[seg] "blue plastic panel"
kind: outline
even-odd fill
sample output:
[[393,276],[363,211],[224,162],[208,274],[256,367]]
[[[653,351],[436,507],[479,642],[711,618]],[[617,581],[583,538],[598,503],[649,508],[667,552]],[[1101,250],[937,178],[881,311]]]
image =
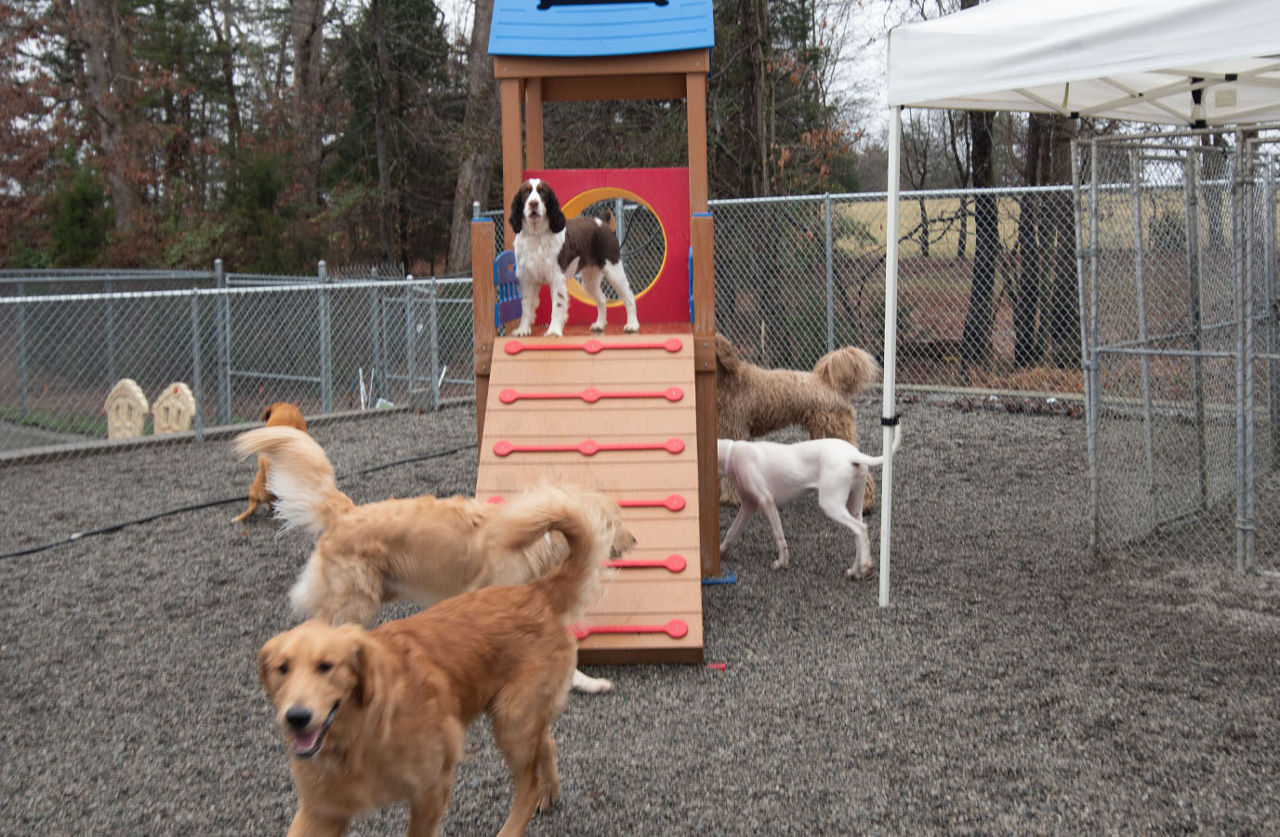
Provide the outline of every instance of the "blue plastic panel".
[[490,55],[545,57],[573,57],[641,54],[713,47],[715,42],[712,0],[667,0],[661,5],[653,0],[625,0],[621,2],[586,3],[572,0],[495,0],[489,47]]

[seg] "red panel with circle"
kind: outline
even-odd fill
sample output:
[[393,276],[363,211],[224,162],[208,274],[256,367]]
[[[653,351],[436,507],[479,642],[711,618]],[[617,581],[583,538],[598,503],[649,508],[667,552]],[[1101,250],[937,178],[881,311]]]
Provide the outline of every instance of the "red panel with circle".
[[[644,169],[584,169],[526,170],[524,178],[538,177],[546,181],[555,192],[567,217],[574,217],[596,202],[618,197],[640,204],[656,217],[664,240],[661,265],[646,287],[636,292],[637,316],[641,324],[689,322],[689,297],[688,252],[690,241],[689,176],[687,168],[648,168]],[[568,324],[591,324],[596,318],[595,304],[577,282],[571,282]],[[551,305],[548,287],[541,288],[536,323],[549,323]],[[620,301],[611,299],[608,305],[608,323],[625,324],[625,309]],[[633,287],[648,277],[634,276],[624,254],[623,266]]]

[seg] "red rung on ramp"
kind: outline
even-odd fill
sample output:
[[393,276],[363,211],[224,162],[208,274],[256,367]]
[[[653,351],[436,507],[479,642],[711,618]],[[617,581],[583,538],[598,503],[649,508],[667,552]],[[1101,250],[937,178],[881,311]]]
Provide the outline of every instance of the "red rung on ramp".
[[515,355],[525,351],[582,351],[592,355],[602,351],[609,350],[660,349],[673,353],[680,351],[684,344],[679,338],[673,337],[661,342],[631,343],[605,343],[599,340],[591,339],[581,343],[556,342],[552,343],[526,344],[516,340],[510,340],[505,343],[504,350],[507,354]]
[[672,403],[683,399],[683,390],[678,387],[670,387],[664,390],[654,391],[613,391],[603,392],[594,388],[587,388],[577,392],[520,392],[513,389],[505,389],[500,392],[499,399],[503,404],[510,404],[519,400],[562,399],[579,399],[587,403],[594,403],[602,399],[664,398]]
[[686,559],[682,555],[673,554],[664,559],[618,559],[605,562],[605,567],[621,569],[656,568],[666,569],[672,573],[681,573],[687,565]]
[[592,635],[605,634],[649,634],[664,633],[674,639],[680,639],[688,634],[688,625],[682,619],[673,619],[663,625],[591,625],[584,622],[576,622],[571,628],[575,636],[580,640]]
[[517,445],[507,440],[500,440],[493,445],[493,452],[496,456],[503,457],[520,452],[578,452],[585,456],[592,456],[601,451],[635,451],[664,450],[673,454],[678,454],[684,451],[685,445],[681,439],[673,437],[663,442],[649,443],[645,442],[627,443],[600,443],[590,439],[576,444],[548,445]]
[[686,504],[684,497],[678,494],[673,494],[661,499],[625,499],[616,501],[619,507],[628,508],[665,508],[671,511],[676,512],[683,510]]

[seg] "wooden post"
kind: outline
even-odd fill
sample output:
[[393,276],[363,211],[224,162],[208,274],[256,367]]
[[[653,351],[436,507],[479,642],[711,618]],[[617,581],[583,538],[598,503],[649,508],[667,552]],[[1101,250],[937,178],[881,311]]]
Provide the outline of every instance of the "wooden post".
[[693,257],[693,334],[695,350],[695,385],[697,400],[697,424],[701,559],[703,576],[720,575],[719,536],[719,487],[718,483],[715,336],[713,236],[713,219],[708,212],[696,212],[691,219],[691,245]]
[[[503,172],[503,205],[504,213],[513,200],[523,177],[522,142],[522,126],[520,100],[522,81],[515,78],[502,78],[500,82],[501,128]],[[506,223],[504,242],[511,243],[514,239],[514,230]],[[492,257],[487,264],[492,265]]]
[[706,102],[707,85],[706,68],[699,72],[686,73],[687,103],[688,158],[690,191],[690,212],[695,213],[707,212],[708,205],[707,117]]
[[491,219],[472,219],[471,230],[472,274],[473,284],[473,330],[474,338],[473,353],[477,431],[477,439],[482,439],[493,346],[496,335],[494,316],[496,292],[493,280],[493,266],[495,258],[494,237],[494,227]]
[[525,90],[525,161],[529,169],[538,170],[545,168],[544,158],[543,107],[542,78],[537,78],[526,79]]

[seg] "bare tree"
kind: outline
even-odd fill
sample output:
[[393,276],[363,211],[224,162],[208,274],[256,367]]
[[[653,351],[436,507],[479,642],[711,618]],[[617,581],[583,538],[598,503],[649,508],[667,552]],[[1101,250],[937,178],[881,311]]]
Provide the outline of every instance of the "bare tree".
[[116,2],[112,0],[81,0],[71,6],[72,32],[83,55],[84,89],[97,127],[102,160],[114,211],[114,225],[117,231],[124,232],[133,226],[143,205],[143,197],[130,163],[129,135],[136,116],[136,105],[132,93],[137,80],[127,67],[127,42]]
[[467,101],[458,146],[459,170],[454,192],[452,218],[447,266],[450,272],[466,270],[470,264],[470,227],[471,207],[474,201],[486,202],[490,190],[498,140],[499,108],[492,59],[487,52],[494,0],[476,0],[471,36],[467,57]]
[[316,204],[320,203],[321,187],[320,179],[323,137],[324,92],[322,88],[324,33],[324,0],[291,0],[290,35],[293,54],[293,78],[292,95],[294,128],[300,152],[300,170],[310,181],[310,192]]

